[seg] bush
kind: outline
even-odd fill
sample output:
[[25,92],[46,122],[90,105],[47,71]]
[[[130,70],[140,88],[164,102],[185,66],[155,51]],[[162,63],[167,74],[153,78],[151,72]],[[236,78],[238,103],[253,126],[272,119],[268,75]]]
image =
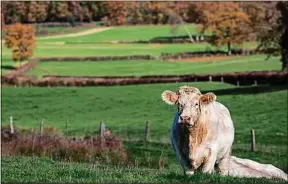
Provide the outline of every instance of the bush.
[[58,133],[56,129],[52,127],[48,127],[44,128],[44,132],[42,136],[39,132],[16,129],[14,134],[10,134],[9,128],[2,127],[1,131],[2,141],[2,155],[14,155],[37,156],[46,156],[56,160],[70,161],[81,162],[88,162],[106,164],[124,164],[128,162],[127,154],[122,144],[122,140],[117,137],[109,135],[102,139],[98,136],[94,137],[90,137],[83,139],[70,138],[62,136]]

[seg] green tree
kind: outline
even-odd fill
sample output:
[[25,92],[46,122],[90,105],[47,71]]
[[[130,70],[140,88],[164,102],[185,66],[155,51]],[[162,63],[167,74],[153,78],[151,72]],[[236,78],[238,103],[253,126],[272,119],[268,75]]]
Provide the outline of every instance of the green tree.
[[268,14],[265,21],[266,21],[258,35],[260,43],[258,47],[258,49],[264,49],[268,55],[268,58],[273,55],[280,55],[281,57],[282,67],[282,71],[287,72],[288,70],[288,2],[283,2],[279,1],[281,2],[277,2],[270,4],[268,4],[269,8],[268,8],[270,12]]

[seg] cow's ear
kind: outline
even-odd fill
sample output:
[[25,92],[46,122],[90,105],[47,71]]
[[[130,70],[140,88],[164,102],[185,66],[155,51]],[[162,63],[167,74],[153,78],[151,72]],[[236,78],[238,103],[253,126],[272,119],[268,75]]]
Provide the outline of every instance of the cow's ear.
[[178,95],[174,92],[167,90],[165,90],[162,94],[161,96],[163,101],[170,105],[172,105],[176,103],[178,99]]
[[214,101],[216,101],[216,95],[214,93],[208,92],[210,93],[207,93],[201,96],[200,98],[200,102],[202,105],[206,105]]

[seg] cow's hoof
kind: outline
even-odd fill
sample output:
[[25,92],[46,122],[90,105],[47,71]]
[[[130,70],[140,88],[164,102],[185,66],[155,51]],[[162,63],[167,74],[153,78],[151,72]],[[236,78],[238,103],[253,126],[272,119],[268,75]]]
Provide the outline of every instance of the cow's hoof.
[[194,174],[194,171],[185,171],[185,175],[189,176]]

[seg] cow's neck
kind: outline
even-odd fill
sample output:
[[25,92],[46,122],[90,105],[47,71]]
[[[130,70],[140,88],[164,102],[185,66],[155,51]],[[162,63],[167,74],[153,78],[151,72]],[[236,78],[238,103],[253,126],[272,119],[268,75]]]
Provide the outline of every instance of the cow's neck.
[[200,116],[197,122],[191,127],[183,127],[183,133],[184,131],[186,141],[189,143],[189,150],[193,152],[195,152],[194,151],[198,145],[199,145],[204,141],[208,134],[208,126],[207,121],[205,117]]

